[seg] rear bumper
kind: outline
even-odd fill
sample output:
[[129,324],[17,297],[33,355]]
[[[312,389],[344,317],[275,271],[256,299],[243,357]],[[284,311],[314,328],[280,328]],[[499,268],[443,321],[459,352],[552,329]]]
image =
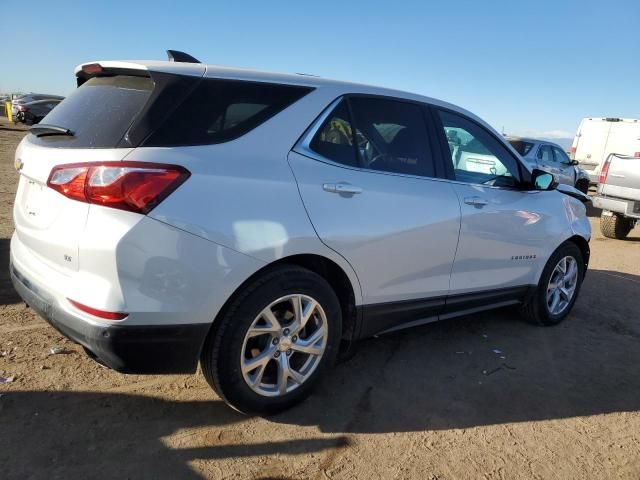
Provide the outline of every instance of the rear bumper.
[[27,278],[11,264],[10,269],[13,286],[24,301],[50,324],[68,338],[84,347],[93,358],[114,370],[125,373],[148,374],[191,373],[196,370],[201,349],[210,326],[209,324],[151,325],[95,325],[71,314],[58,306],[54,298],[43,289]]
[[621,214],[628,217],[636,218],[640,218],[640,201],[629,200],[612,197],[607,197],[599,195],[593,197],[593,204],[594,206],[603,210],[609,211]]

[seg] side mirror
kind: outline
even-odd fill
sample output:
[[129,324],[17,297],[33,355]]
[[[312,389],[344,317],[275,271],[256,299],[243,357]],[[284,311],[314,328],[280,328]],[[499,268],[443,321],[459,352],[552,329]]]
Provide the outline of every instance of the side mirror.
[[532,183],[535,190],[539,190],[543,191],[554,190],[558,186],[558,182],[553,174],[547,172],[539,169],[534,169],[532,173]]
[[579,161],[578,161],[574,159],[575,160],[570,160],[570,165],[575,166],[579,165]]

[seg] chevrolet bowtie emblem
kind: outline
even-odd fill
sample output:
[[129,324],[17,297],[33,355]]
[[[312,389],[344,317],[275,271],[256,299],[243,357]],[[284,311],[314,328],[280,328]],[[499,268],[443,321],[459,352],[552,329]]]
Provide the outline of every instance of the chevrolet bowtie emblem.
[[19,172],[24,166],[24,162],[19,158],[16,158],[14,162],[15,169]]

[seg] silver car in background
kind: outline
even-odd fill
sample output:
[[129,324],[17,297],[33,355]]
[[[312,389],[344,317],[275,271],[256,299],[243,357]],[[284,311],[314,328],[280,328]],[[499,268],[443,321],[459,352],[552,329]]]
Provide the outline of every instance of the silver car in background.
[[569,158],[560,145],[545,140],[510,136],[506,138],[514,148],[532,168],[536,168],[547,171],[555,175],[559,183],[569,185],[574,187],[585,194],[588,192],[590,182],[588,174],[584,170],[578,166],[578,162]]

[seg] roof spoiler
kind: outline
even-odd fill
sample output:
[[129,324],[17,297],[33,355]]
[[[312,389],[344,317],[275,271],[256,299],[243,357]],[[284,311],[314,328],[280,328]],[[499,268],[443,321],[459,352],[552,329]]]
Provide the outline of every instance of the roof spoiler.
[[192,56],[184,52],[179,51],[175,50],[166,50],[169,62],[193,63],[202,63]]

